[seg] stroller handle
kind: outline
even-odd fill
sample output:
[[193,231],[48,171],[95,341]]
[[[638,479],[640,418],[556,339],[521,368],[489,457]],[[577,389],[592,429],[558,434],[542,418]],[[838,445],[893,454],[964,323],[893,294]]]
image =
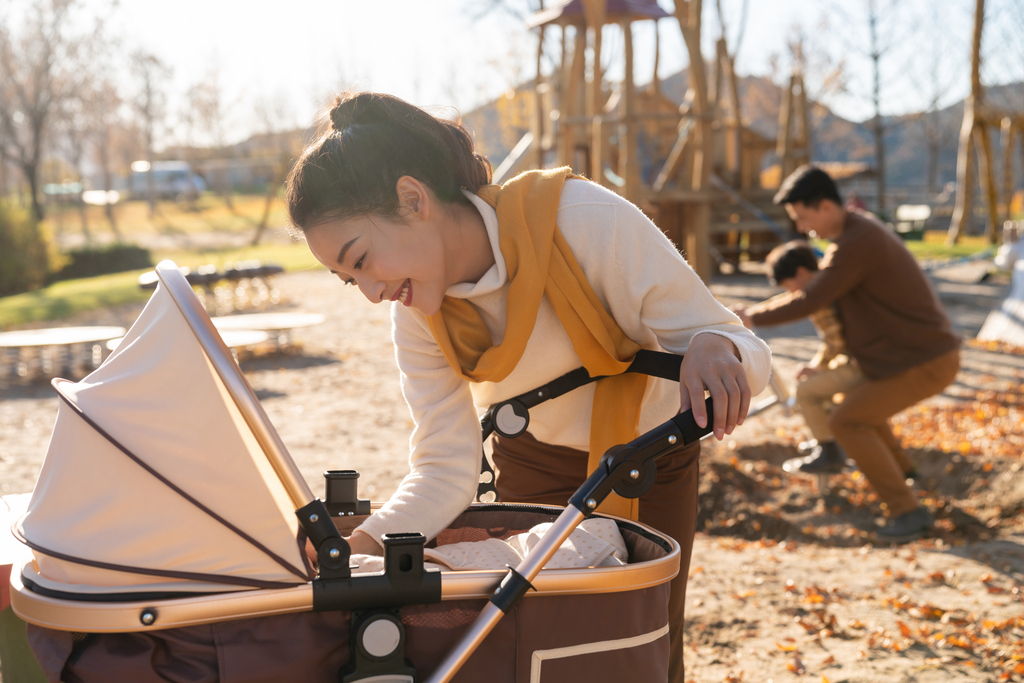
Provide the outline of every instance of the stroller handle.
[[634,498],[641,496],[653,485],[656,474],[656,459],[681,445],[688,445],[713,433],[713,403],[710,397],[705,400],[708,417],[705,428],[697,425],[691,410],[685,411],[625,445],[613,447],[606,452],[597,468],[571,498],[568,505],[520,564],[508,573],[461,640],[429,678],[426,683],[448,683],[501,619],[531,587],[530,583],[583,519],[589,516],[612,490],[623,497]]

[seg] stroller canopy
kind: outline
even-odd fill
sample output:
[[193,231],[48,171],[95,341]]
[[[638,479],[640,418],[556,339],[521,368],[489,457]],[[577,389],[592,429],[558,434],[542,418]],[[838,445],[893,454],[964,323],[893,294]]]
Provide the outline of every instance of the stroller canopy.
[[98,369],[78,383],[61,380],[53,382],[62,398],[49,447],[26,515],[16,524],[15,533],[33,549],[35,561],[25,567],[24,578],[44,591],[129,594],[175,592],[208,592],[293,586],[307,582],[313,575],[302,550],[304,541],[289,496],[204,350],[164,284],[160,285],[119,346]]

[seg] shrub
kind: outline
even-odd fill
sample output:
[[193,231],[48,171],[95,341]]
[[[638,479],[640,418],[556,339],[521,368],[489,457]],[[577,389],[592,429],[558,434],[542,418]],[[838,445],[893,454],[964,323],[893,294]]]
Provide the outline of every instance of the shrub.
[[135,245],[122,243],[114,243],[109,245],[90,247],[71,251],[67,254],[68,262],[63,268],[51,277],[51,281],[74,279],[148,268],[153,266],[150,250]]
[[0,202],[0,297],[37,289],[46,284],[47,277],[59,259],[53,242],[48,232],[34,220],[27,209],[22,209]]

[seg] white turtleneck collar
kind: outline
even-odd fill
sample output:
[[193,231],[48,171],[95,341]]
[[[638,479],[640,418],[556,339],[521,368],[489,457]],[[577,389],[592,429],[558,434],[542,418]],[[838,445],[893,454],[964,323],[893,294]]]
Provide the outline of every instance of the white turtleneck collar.
[[485,201],[475,194],[462,190],[463,194],[472,202],[482,217],[493,253],[495,264],[475,283],[463,282],[454,284],[446,290],[446,295],[455,298],[468,299],[491,293],[499,289],[506,283],[508,275],[504,258],[500,251],[499,240],[498,222],[495,209]]

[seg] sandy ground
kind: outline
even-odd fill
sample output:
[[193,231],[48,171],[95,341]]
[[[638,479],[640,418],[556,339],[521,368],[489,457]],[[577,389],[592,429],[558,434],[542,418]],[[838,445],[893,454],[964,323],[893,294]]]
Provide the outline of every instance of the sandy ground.
[[[943,523],[931,537],[899,548],[874,547],[869,528],[881,510],[857,473],[835,476],[828,496],[818,496],[809,478],[788,479],[779,466],[808,435],[799,417],[774,408],[750,419],[722,443],[707,444],[702,466],[701,527],[694,550],[688,601],[688,677],[694,681],[785,681],[801,676],[817,681],[975,681],[1024,680],[1020,646],[1024,631],[1020,586],[1024,584],[1024,492],[1018,481],[1022,454],[966,456],[926,447],[915,450],[923,476],[917,486]],[[281,275],[276,282],[285,300],[276,309],[325,313],[326,324],[297,331],[291,349],[243,354],[241,366],[311,487],[321,492],[323,469],[359,469],[361,495],[384,501],[405,474],[411,418],[399,391],[386,306],[373,306],[322,270]],[[0,488],[3,494],[30,492],[45,451],[58,402],[46,381],[8,382],[0,385]],[[971,338],[1007,289],[1005,281],[976,284],[977,271],[939,272],[936,286],[965,337]],[[956,385],[929,404],[956,403],[968,392],[995,385],[1020,393],[1024,372],[1023,357],[968,349]],[[762,331],[771,344],[779,376],[790,378],[796,365],[812,356],[816,345],[812,327],[806,322]],[[773,293],[758,275],[738,275],[717,279],[711,288],[724,303],[761,300]],[[141,307],[133,306],[78,315],[64,324],[131,324]]]

